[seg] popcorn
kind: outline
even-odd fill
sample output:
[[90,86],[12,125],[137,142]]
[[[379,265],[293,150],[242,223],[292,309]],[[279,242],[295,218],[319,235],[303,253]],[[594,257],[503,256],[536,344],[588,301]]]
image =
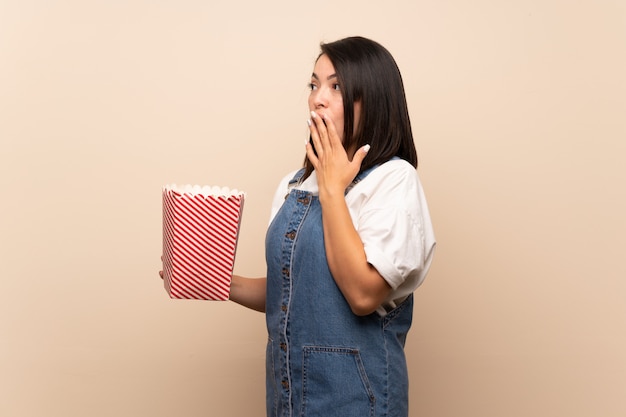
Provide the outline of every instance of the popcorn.
[[237,190],[225,187],[190,185],[179,186],[172,184],[163,187],[163,274],[165,288],[171,298],[182,299],[215,300],[228,300],[245,194]]

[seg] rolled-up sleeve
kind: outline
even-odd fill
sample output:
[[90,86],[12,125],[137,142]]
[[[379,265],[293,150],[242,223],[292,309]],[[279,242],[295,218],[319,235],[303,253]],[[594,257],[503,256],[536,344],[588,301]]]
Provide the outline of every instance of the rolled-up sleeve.
[[421,284],[429,268],[434,242],[428,209],[419,180],[413,168],[399,169],[386,171],[381,169],[373,172],[370,185],[365,182],[361,191],[363,197],[353,196],[362,201],[354,206],[353,219],[363,244],[368,263],[374,266],[398,296],[404,296],[411,292]]
[[396,210],[377,210],[366,215],[368,219],[359,230],[368,262],[373,265],[394,290],[404,283],[407,278],[420,269],[423,264],[423,238],[415,221],[405,210],[400,209]]

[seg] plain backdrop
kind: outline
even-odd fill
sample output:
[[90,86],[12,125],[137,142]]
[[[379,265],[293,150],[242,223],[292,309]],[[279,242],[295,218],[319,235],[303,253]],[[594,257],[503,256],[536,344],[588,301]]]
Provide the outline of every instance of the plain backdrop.
[[412,417],[588,416],[619,417],[626,415],[626,221],[626,167],[626,3],[622,0],[480,0],[298,1],[97,0],[0,0],[0,415],[9,417],[264,416],[265,317],[231,303],[169,300],[159,277],[161,248],[161,186],[169,183],[229,186],[247,192],[235,272],[247,276],[264,276],[264,238],[272,195],[280,177],[301,165],[307,133],[307,84],[320,43],[358,34],[380,41],[394,55],[403,74],[420,163],[419,171],[429,202],[439,244],[431,273],[416,294],[415,322],[407,342]]

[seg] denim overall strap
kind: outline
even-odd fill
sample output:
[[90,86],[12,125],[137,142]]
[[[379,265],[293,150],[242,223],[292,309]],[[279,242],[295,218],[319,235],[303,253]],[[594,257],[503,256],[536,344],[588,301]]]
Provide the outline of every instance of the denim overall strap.
[[[362,417],[406,417],[408,413],[408,378],[403,348],[412,318],[413,296],[383,317],[375,313],[365,316],[354,315],[330,273],[326,257],[319,198],[303,190],[292,189],[269,227],[266,238],[267,283],[266,314],[268,337],[266,356],[266,392],[267,416],[272,417],[314,416],[335,417],[357,416]],[[356,178],[361,180],[371,171],[367,171]]]

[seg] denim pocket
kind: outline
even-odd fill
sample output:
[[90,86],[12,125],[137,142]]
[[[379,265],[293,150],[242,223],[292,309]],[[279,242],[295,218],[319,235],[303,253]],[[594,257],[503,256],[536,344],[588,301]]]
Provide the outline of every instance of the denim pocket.
[[341,347],[304,346],[303,351],[302,417],[309,417],[318,416],[323,417],[374,416],[375,397],[364,368],[360,353],[357,349]]

